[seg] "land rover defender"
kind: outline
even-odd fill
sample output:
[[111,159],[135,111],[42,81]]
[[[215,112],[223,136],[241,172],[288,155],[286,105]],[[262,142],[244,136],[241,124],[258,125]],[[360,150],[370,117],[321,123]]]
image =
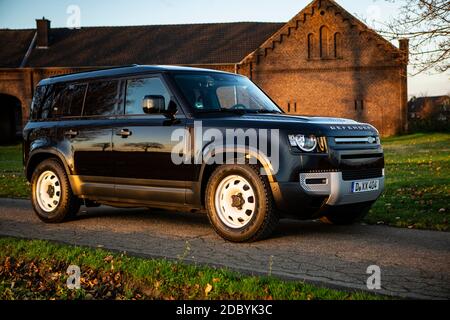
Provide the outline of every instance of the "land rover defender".
[[258,86],[244,76],[218,71],[181,67],[135,65],[53,77],[40,81],[35,90],[29,120],[23,132],[25,174],[32,186],[31,197],[34,210],[42,222],[57,223],[73,218],[81,205],[92,206],[143,207],[205,212],[217,233],[225,239],[236,242],[255,241],[270,236],[280,218],[321,219],[334,224],[350,224],[364,216],[384,189],[384,157],[378,131],[371,125],[345,119],[286,115]]

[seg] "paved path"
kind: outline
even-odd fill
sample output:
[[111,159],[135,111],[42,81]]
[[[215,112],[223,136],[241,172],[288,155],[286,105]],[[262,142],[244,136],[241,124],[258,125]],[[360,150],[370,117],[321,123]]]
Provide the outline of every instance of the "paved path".
[[53,240],[67,243],[94,247],[101,246],[108,249],[123,251],[136,255],[151,257],[164,257],[170,259],[183,259],[187,262],[227,267],[247,273],[266,274],[271,270],[272,274],[283,278],[301,280],[329,287],[366,289],[367,267],[374,264],[381,267],[381,289],[379,293],[403,297],[416,298],[450,299],[450,233],[402,229],[379,226],[358,225],[342,227],[325,225],[318,222],[283,221],[271,239],[251,244],[234,244],[226,242],[217,236],[209,225],[207,218],[201,214],[176,213],[138,209],[128,210],[105,207],[88,209],[81,214],[78,220],[58,225],[47,225],[40,222],[33,212],[29,201],[21,200],[0,199],[0,235]]

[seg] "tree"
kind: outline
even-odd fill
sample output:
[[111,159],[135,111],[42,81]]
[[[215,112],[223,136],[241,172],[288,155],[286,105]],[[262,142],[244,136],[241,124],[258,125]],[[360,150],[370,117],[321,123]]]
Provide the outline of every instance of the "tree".
[[414,73],[417,74],[434,69],[439,72],[446,72],[450,66],[450,0],[385,0],[389,2],[396,2],[400,1],[400,12],[398,16],[386,24],[378,31],[386,37],[392,40],[402,38],[406,38],[410,39],[410,63],[414,68]]

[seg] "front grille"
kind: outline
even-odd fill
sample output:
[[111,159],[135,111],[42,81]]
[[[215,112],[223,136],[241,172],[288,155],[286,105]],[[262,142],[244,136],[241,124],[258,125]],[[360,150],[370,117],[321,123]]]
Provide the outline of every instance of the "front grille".
[[366,136],[364,137],[338,137],[334,138],[334,142],[338,145],[345,144],[365,144],[374,145],[379,144],[379,138],[376,136]]
[[369,169],[349,170],[345,170],[342,172],[342,176],[344,181],[361,180],[366,179],[377,178],[382,177],[382,168],[371,168]]

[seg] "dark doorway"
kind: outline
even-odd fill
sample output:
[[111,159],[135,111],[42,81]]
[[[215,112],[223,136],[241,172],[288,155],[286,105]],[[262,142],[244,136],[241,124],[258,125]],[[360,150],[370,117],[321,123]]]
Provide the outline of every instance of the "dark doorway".
[[13,96],[4,94],[0,94],[0,144],[9,144],[14,143],[20,141],[22,134],[22,113],[21,104],[20,100]]

